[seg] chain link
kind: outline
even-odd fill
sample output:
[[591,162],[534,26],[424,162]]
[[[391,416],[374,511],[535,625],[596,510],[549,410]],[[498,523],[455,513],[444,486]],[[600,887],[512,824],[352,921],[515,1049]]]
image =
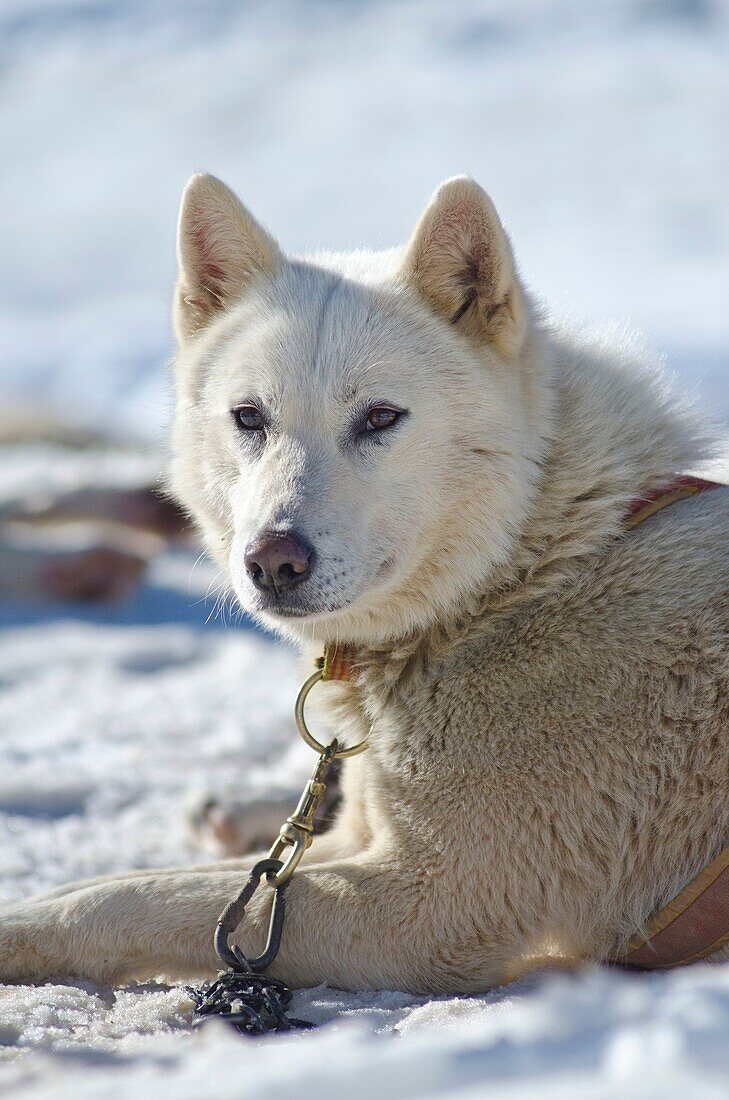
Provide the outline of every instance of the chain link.
[[[314,1024],[286,1016],[293,993],[285,984],[261,973],[273,963],[279,952],[285,917],[286,889],[304,854],[312,842],[316,813],[326,793],[330,769],[336,760],[357,754],[367,747],[366,739],[348,749],[340,747],[336,738],[325,747],[309,732],[304,711],[306,699],[313,686],[322,679],[323,673],[319,670],[305,682],[298,695],[295,708],[296,724],[303,739],[319,753],[318,760],[294,811],[282,826],[267,858],[255,864],[243,889],[224,909],[217,923],[214,938],[215,951],[222,963],[230,968],[199,988],[187,987],[194,1001],[197,1025],[217,1015],[242,1033],[256,1035],[297,1028],[312,1028]],[[263,880],[274,892],[266,945],[259,956],[249,960],[238,946],[230,944],[230,938],[242,921],[247,906]]]

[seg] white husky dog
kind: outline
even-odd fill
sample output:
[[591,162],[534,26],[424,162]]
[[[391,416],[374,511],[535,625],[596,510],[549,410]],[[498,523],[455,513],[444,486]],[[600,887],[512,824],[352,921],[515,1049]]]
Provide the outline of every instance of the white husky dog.
[[[484,990],[545,959],[607,959],[729,842],[729,492],[716,491],[675,505],[628,533],[623,522],[632,504],[705,458],[708,444],[698,420],[673,397],[664,378],[623,338],[595,340],[556,328],[534,305],[519,278],[508,239],[488,196],[469,178],[452,179],[439,187],[403,250],[289,259],[226,187],[210,176],[195,176],[185,191],[180,218],[174,320],[179,343],[173,491],[194,517],[246,610],[314,657],[329,643],[346,643],[355,663],[351,680],[317,688],[331,726],[344,741],[370,736],[369,750],[345,765],[343,806],[332,831],[315,842],[290,885],[283,945],[271,973],[294,985],[466,992]],[[74,885],[7,910],[0,935],[0,969],[6,978],[185,976],[216,970],[211,931],[222,908],[239,891],[246,863],[222,862],[188,870],[144,871]],[[272,891],[261,888],[252,901],[236,939],[248,956],[263,947]]]

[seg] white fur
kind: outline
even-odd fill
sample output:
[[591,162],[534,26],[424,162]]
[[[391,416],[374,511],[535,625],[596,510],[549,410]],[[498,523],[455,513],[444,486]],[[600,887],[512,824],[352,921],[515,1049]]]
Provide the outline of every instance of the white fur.
[[[361,737],[372,726],[369,750],[345,769],[343,809],[331,833],[317,842],[290,886],[286,934],[274,972],[292,983],[463,991],[483,989],[545,959],[604,959],[729,841],[727,714],[729,609],[729,494],[719,492],[676,506],[625,537],[623,522],[630,501],[703,460],[709,451],[703,426],[675,396],[662,373],[625,335],[596,339],[557,326],[533,304],[519,279],[510,245],[488,197],[469,179],[450,180],[437,191],[404,250],[289,260],[222,183],[204,175],[190,181],[181,212],[175,322],[179,342],[172,487],[197,521],[244,608],[312,655],[334,640],[355,646],[354,682],[320,687],[320,699],[343,737]],[[0,933],[3,972],[12,977],[47,977],[68,972],[102,978],[205,972],[216,966],[210,937],[217,914],[241,886],[241,864],[226,863],[192,871],[144,872],[76,886],[13,908]],[[299,532],[316,551],[312,576],[277,605],[254,588],[243,562],[250,541],[270,529]],[[351,429],[373,402],[408,410],[396,427],[368,440]],[[261,946],[271,896],[264,889],[256,895],[238,935],[248,954]],[[267,410],[268,429],[254,438],[237,430],[231,409],[251,400]]]

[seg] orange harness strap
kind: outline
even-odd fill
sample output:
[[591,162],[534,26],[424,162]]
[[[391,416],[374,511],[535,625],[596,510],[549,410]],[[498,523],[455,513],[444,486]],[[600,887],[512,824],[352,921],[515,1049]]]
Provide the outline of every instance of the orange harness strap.
[[[729,943],[729,847],[727,847],[672,900],[650,919],[644,933],[635,933],[624,950],[614,955],[609,961],[618,965],[643,969],[658,969],[684,965],[704,958]],[[690,476],[678,478],[668,486],[649,492],[632,503],[625,518],[625,528],[630,530],[665,508],[684,499],[722,486],[717,483]],[[317,663],[322,671],[322,680],[345,682],[351,680],[353,665],[353,648],[345,645],[329,645]]]
[[642,497],[635,500],[629,507],[627,517],[624,524],[627,529],[632,529],[661,510],[690,496],[697,495],[715,488],[723,487],[718,483],[691,476],[678,477],[671,485],[657,490],[649,491]]
[[[672,900],[650,918],[644,933],[636,933],[623,950],[609,960],[622,966],[643,969],[661,969],[684,965],[706,958],[729,942],[729,847],[727,847]],[[688,476],[679,478],[668,487],[648,493],[631,505],[625,524],[627,529],[632,529],[661,510],[683,499],[720,487],[718,483]]]
[[727,847],[672,900],[650,919],[644,934],[638,933],[631,938],[625,949],[610,960],[620,965],[642,969],[661,969],[684,965],[703,959],[729,943],[729,847]]

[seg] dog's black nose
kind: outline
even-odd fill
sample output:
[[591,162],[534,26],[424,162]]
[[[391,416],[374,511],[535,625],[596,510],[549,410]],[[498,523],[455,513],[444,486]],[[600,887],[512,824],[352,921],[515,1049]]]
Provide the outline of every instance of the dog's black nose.
[[271,590],[276,593],[291,588],[305,580],[310,573],[313,559],[313,551],[304,540],[294,533],[279,534],[268,532],[255,539],[246,550],[244,558],[245,567],[254,585],[261,590]]

